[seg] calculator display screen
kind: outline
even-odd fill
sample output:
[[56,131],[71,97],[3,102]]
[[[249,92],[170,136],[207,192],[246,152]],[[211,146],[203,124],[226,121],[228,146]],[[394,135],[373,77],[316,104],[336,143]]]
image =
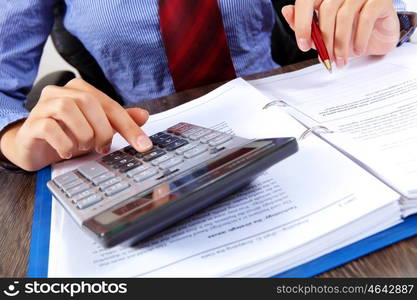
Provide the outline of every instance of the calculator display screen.
[[199,187],[203,183],[214,179],[225,174],[228,170],[223,168],[218,171],[220,172],[212,172],[216,169],[231,161],[244,155],[254,150],[254,148],[245,147],[217,160],[199,168],[177,179],[168,183],[164,183],[155,187],[152,191],[141,197],[113,210],[112,213],[119,216],[122,216],[134,210],[134,213],[130,217],[136,216],[171,201],[181,195],[194,189]]
[[223,156],[212,160],[166,182],[162,182],[151,190],[134,198],[128,199],[111,210],[104,212],[88,221],[88,227],[94,231],[104,233],[110,231],[117,231],[122,229],[130,223],[144,216],[157,211],[164,206],[169,204],[175,200],[209,184],[214,180],[218,180],[237,169],[239,169],[249,162],[255,159],[259,156],[259,149],[268,148],[274,144],[269,140],[259,140],[250,143]]

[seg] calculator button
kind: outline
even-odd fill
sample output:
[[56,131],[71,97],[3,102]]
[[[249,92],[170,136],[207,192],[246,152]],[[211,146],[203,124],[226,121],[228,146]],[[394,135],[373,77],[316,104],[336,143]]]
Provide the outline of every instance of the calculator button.
[[140,152],[139,152],[134,155],[135,157],[140,159],[143,158],[144,154]]
[[170,137],[170,135],[164,132],[159,132],[155,134],[154,134],[149,137],[150,139],[154,139]]
[[66,192],[66,191],[71,189],[83,183],[84,181],[80,178],[77,179],[68,183],[64,183],[66,184],[62,185],[62,189]]
[[77,186],[66,191],[67,196],[71,198],[80,193],[85,191],[89,189],[91,187],[88,184],[84,183]]
[[146,155],[144,155],[143,160],[146,162],[152,161],[152,160],[157,158],[167,153],[163,150],[159,149],[155,149],[153,150],[149,152],[148,151]]
[[163,170],[170,168],[179,164],[183,162],[183,159],[180,157],[177,157],[173,158],[160,164],[159,167]]
[[128,146],[124,148],[123,149],[124,152],[133,156],[137,154],[139,152],[136,149],[131,146]]
[[131,157],[127,157],[125,158],[124,158],[120,160],[119,160],[113,165],[122,165],[126,164],[130,162],[136,161],[137,160]]
[[166,135],[166,133],[164,132],[159,132],[153,135],[155,137],[160,137]]
[[157,174],[158,174],[158,170],[151,168],[141,173],[134,177],[134,180],[137,182],[141,182],[146,180],[152,177]]
[[113,178],[101,184],[100,185],[99,187],[101,191],[103,191],[107,188],[115,184],[119,183],[122,179],[119,177],[115,177],[117,178]]
[[193,134],[189,137],[190,139],[196,141],[194,140],[198,140],[203,137],[211,133],[212,133],[212,131],[208,129],[203,129]]
[[195,127],[192,125],[187,123],[181,122],[167,129],[168,132],[176,135],[180,135],[190,129]]
[[201,154],[207,151],[207,146],[205,145],[201,145],[185,152],[184,155],[185,158],[192,158]]
[[135,175],[144,171],[150,168],[148,165],[142,165],[138,167],[127,172],[126,175],[131,178],[135,176]]
[[96,192],[92,189],[88,189],[90,190],[87,190],[81,193],[76,195],[71,199],[74,204],[79,203],[77,202],[95,193]]
[[192,149],[198,145],[198,143],[190,143],[186,145],[177,149],[175,152],[176,154],[181,155],[185,152],[191,149]]
[[121,159],[118,163],[123,164],[129,163],[129,162],[133,160],[134,159],[127,158],[123,158],[125,159]]
[[189,141],[182,139],[178,139],[178,140],[173,142],[173,143],[167,145],[165,149],[168,151],[172,151],[181,147],[189,143],[187,142]]
[[150,140],[151,140],[153,144],[158,145],[158,146],[163,143],[166,139],[171,138],[171,135],[161,132],[154,135],[150,136]]
[[186,137],[184,138],[188,138],[192,135],[196,133],[202,129],[198,127],[194,127],[194,128],[188,130],[182,133],[181,136]]
[[128,155],[124,153],[120,153],[122,154],[117,155],[112,158],[114,162],[115,161],[118,161],[127,157],[128,157]]
[[119,163],[119,161],[124,159],[129,158],[129,155],[125,153],[120,153],[122,154],[119,154],[110,158],[103,160],[103,162],[110,166],[113,166]]
[[120,182],[116,184],[115,184],[104,190],[105,195],[108,196],[112,196],[124,190],[125,190],[131,186],[126,182]]
[[90,180],[108,171],[107,170],[104,166],[96,162],[90,162],[78,168],[78,171],[85,177]]
[[124,167],[128,164],[134,162],[136,162],[136,159],[132,158],[124,158],[126,159],[121,159],[123,160],[118,161],[111,165],[112,168],[116,169],[120,169]]
[[102,197],[100,195],[94,194],[82,200],[77,203],[77,207],[80,209],[83,209],[95,204],[101,201],[102,199]]
[[115,177],[116,175],[110,172],[106,172],[92,179],[92,183],[93,181],[94,185],[98,185],[110,179]]
[[169,145],[179,140],[179,138],[175,137],[169,137],[158,143],[157,144],[159,147],[164,148]]
[[118,156],[123,155],[123,152],[119,151],[114,151],[116,152],[113,152],[103,157],[102,160],[104,162],[112,161],[114,158],[114,157]]
[[231,135],[222,135],[210,141],[209,144],[211,146],[217,146],[222,144],[233,139],[233,136]]
[[128,163],[125,166],[120,168],[119,170],[121,173],[125,173],[143,164],[139,161],[133,161]]
[[64,185],[76,180],[80,178],[74,173],[70,172],[62,175],[60,175],[54,178],[53,181],[58,187],[62,188]]
[[162,175],[156,178],[156,180],[159,180],[167,177],[180,170],[177,168],[171,168],[173,169],[168,169],[164,170],[164,171]]
[[171,153],[168,153],[152,161],[152,165],[156,166],[165,161],[170,159],[175,155]]
[[221,135],[223,133],[219,132],[214,132],[200,139],[200,142],[205,144]]
[[209,153],[211,154],[215,154],[226,149],[226,147],[222,146],[223,147],[219,147],[211,148]]

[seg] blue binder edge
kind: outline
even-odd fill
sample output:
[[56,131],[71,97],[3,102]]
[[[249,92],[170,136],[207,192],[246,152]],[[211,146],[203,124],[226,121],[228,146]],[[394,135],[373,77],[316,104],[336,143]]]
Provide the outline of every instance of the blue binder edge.
[[[309,262],[274,276],[276,278],[302,278],[315,276],[373,252],[380,249],[417,234],[417,214],[408,218],[403,222],[386,230],[345,247],[322,256]],[[37,175],[32,232],[30,253],[28,271],[28,277],[46,278],[48,274],[49,242],[50,238],[51,211],[52,197],[46,185],[51,176],[51,169],[48,167],[38,172]]]
[[32,232],[27,277],[47,277],[48,271],[49,248],[52,200],[52,196],[47,188],[46,183],[51,179],[51,170],[49,166],[37,172],[36,179],[36,186],[33,217],[32,228]]

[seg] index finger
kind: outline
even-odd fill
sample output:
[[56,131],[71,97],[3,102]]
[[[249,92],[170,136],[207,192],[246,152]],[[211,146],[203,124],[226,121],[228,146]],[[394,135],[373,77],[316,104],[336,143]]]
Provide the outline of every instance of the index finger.
[[118,132],[137,150],[141,152],[145,152],[151,150],[153,146],[152,142],[149,138],[123,107],[118,104],[113,102],[103,104],[105,111],[109,121],[114,129]]
[[76,89],[87,91],[96,95],[97,96],[112,127],[124,137],[137,151],[144,152],[149,151],[153,146],[152,142],[124,108],[104,93],[89,84],[81,79],[72,79],[66,86]]
[[313,14],[314,10],[323,0],[296,0],[295,3],[294,29],[294,30],[299,48],[303,51],[307,51],[311,49],[312,42],[311,41],[311,26],[313,18]]

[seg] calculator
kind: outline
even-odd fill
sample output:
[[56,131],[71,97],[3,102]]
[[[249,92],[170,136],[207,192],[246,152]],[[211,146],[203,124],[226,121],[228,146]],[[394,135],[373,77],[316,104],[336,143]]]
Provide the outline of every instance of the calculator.
[[296,139],[292,137],[253,140],[183,122],[150,136],[154,146],[150,151],[143,153],[138,152],[131,145],[106,155],[97,160],[84,163],[74,170],[56,177],[47,183],[48,188],[79,226],[91,235],[104,247],[111,247],[119,244],[132,245],[152,235],[219,200],[231,194],[247,184],[259,174],[274,164],[296,152],[298,148]]

